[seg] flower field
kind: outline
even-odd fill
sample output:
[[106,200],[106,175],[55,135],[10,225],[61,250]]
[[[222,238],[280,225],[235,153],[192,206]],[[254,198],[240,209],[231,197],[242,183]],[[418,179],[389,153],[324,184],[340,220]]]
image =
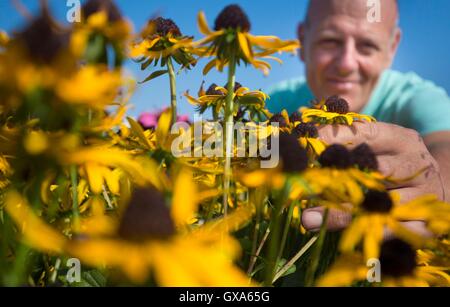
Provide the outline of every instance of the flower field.
[[[335,96],[311,102],[311,107],[292,113],[271,114],[265,105],[270,96],[260,90],[248,88],[236,81],[236,67],[243,65],[269,75],[271,61],[280,62],[276,55],[285,52],[295,54],[301,46],[298,41],[251,34],[251,22],[238,5],[227,6],[212,23],[202,11],[198,15],[198,26],[203,37],[196,39],[183,33],[174,21],[156,16],[138,33],[133,33],[132,22],[122,15],[112,0],[88,0],[82,8],[82,21],[67,27],[56,22],[43,1],[40,14],[15,33],[0,32],[0,286],[189,286],[200,287],[231,286],[448,286],[450,282],[450,206],[434,195],[424,195],[405,203],[394,193],[389,192],[389,183],[415,179],[386,176],[379,171],[376,157],[369,145],[327,144],[318,137],[322,125],[371,125],[376,118],[351,112],[345,99]],[[184,103],[189,102],[203,120],[196,123],[178,113],[177,78],[182,78],[203,58],[209,59],[203,70],[205,78],[213,68],[228,75],[226,85],[199,84],[199,90],[184,93]],[[138,119],[128,116],[135,88],[156,78],[167,78],[167,90],[171,95],[171,102],[159,114],[143,114]],[[328,213],[336,210],[347,212],[353,217],[349,227],[338,233],[326,228]],[[323,220],[319,229],[308,231],[302,226],[302,211],[315,207],[323,208]],[[123,67],[125,59],[132,59],[149,77],[137,81],[127,74]],[[424,221],[431,235],[425,236],[411,231],[402,223],[409,220]]]

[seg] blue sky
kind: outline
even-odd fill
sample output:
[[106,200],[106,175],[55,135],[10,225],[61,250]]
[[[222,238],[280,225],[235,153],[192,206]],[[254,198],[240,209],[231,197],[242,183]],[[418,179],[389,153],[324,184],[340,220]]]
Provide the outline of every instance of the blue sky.
[[[307,0],[244,0],[240,1],[210,0],[167,0],[163,1],[147,0],[116,0],[124,15],[131,19],[136,30],[140,30],[148,18],[157,13],[164,17],[173,19],[179,26],[183,33],[200,38],[196,23],[197,11],[204,10],[211,25],[216,16],[223,7],[231,3],[239,3],[247,13],[252,23],[252,33],[259,35],[276,35],[284,39],[295,38],[296,24],[304,17]],[[450,92],[450,41],[448,40],[450,27],[450,0],[400,0],[400,23],[404,35],[393,68],[404,72],[413,71],[425,78],[433,81]],[[265,77],[259,72],[249,67],[238,68],[237,80],[250,88],[264,90],[274,83],[303,74],[304,67],[297,58],[289,55],[282,55],[283,66],[273,62],[273,68],[269,77]],[[136,116],[139,112],[158,110],[169,103],[168,82],[167,76],[163,77],[139,86],[132,100],[134,107],[129,113]],[[218,84],[226,84],[226,74],[210,73],[205,79],[200,72],[206,61],[201,61],[193,71],[179,74],[177,82],[179,97],[186,90],[196,93],[203,79],[208,84],[214,82]],[[23,25],[23,19],[11,4],[11,0],[0,0],[0,28],[9,31],[19,28]],[[58,19],[64,20],[67,11],[66,0],[49,0],[52,10]],[[138,80],[142,80],[148,73],[140,72],[138,65],[130,62],[125,66]],[[192,114],[192,108],[184,98],[179,98],[180,113]],[[38,7],[38,0],[21,0],[34,13]]]

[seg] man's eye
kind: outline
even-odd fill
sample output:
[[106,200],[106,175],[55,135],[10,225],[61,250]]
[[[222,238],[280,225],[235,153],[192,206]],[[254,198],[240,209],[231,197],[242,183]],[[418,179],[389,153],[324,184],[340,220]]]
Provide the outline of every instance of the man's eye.
[[361,53],[366,54],[370,54],[377,51],[378,49],[378,47],[373,44],[369,43],[363,43],[359,45],[358,48],[359,49]]
[[338,46],[340,42],[338,41],[340,40],[334,39],[324,39],[320,41],[319,44],[324,47],[333,47]]

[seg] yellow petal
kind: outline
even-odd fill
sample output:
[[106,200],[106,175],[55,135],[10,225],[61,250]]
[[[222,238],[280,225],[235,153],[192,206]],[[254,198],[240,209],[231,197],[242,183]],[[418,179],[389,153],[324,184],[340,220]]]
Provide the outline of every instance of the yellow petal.
[[204,35],[207,36],[211,34],[212,34],[212,32],[209,27],[207,22],[206,19],[205,13],[202,11],[201,10],[198,14],[197,19],[199,31]]
[[238,36],[239,45],[240,45],[242,51],[247,62],[251,63],[253,60],[252,51],[248,42],[246,35],[240,32],[237,32]]
[[167,138],[170,132],[171,125],[172,119],[172,110],[173,109],[169,108],[163,112],[160,117],[155,132],[158,143],[164,148],[166,147]]
[[171,212],[172,217],[174,221],[177,226],[181,226],[186,225],[188,221],[195,217],[198,205],[197,200],[197,188],[193,179],[192,173],[186,170],[182,170],[178,176],[175,182],[173,194],[173,198]]
[[27,200],[15,191],[9,191],[4,197],[4,204],[8,213],[19,227],[19,231],[22,233],[27,244],[39,250],[46,252],[53,252],[60,253],[62,252],[66,241],[65,237],[49,226],[37,216],[35,214],[29,206]]

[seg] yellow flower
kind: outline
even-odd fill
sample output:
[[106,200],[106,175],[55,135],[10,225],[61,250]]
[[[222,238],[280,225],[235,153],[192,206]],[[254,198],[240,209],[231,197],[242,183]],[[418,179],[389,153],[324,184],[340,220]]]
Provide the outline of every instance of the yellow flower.
[[221,72],[229,63],[231,53],[234,54],[237,64],[242,60],[244,63],[252,65],[267,75],[271,67],[270,64],[260,59],[272,59],[281,62],[278,58],[270,56],[277,52],[290,52],[295,53],[300,46],[298,40],[294,40],[284,41],[274,36],[254,36],[249,33],[250,25],[247,17],[240,7],[236,5],[230,5],[223,10],[216,20],[215,31],[212,31],[209,27],[206,20],[205,14],[201,11],[198,15],[198,25],[200,32],[206,37],[194,44],[197,46],[203,46],[194,51],[201,56],[216,57],[205,66],[203,73],[206,75],[214,66]]
[[0,47],[5,47],[9,41],[9,37],[7,33],[5,31],[1,31],[0,29]]
[[191,69],[191,67],[196,65],[197,61],[191,54],[192,44],[192,37],[183,36],[177,25],[170,19],[166,19],[159,17],[149,21],[140,36],[140,41],[131,44],[130,57],[140,59],[137,61],[141,63],[141,70],[144,70],[154,63],[154,67],[159,64],[163,68],[167,66],[166,70],[155,71],[141,83],[146,82],[169,72],[169,69],[172,69],[172,61],[174,61],[184,69]]
[[98,197],[93,198],[90,213],[82,218],[78,232],[86,235],[69,240],[61,235],[35,215],[17,192],[7,198],[7,209],[16,223],[23,226],[21,230],[28,243],[38,250],[56,252],[79,258],[84,264],[101,267],[106,266],[120,269],[135,283],[144,283],[152,271],[159,286],[248,286],[252,284],[246,275],[233,265],[233,261],[241,254],[238,242],[230,236],[229,232],[236,231],[248,222],[254,213],[254,208],[247,206],[241,207],[230,213],[226,219],[217,219],[191,230],[187,223],[195,214],[198,205],[207,195],[198,194],[193,186],[191,173],[184,170],[180,172],[175,183],[171,210],[166,205],[164,197],[156,188],[138,189],[134,191],[128,206],[122,213],[119,224],[105,216],[104,203]]
[[348,102],[344,99],[337,96],[332,96],[325,100],[325,99],[320,102],[313,107],[315,108],[301,108],[302,118],[303,122],[307,123],[312,122],[320,124],[343,124],[351,126],[354,121],[360,121],[375,122],[376,120],[372,116],[364,115],[352,112],[349,112],[349,107]]
[[[217,86],[216,84],[212,84],[207,91],[203,90],[203,84],[198,93],[199,98],[195,98],[191,96],[187,92],[183,95],[187,98],[188,102],[195,106],[197,111],[202,114],[209,108],[211,108],[213,114],[213,118],[217,120],[219,113],[224,112],[228,90],[224,87]],[[260,113],[266,115],[270,114],[265,109],[265,101],[270,97],[261,91],[252,91],[248,88],[242,86],[238,83],[236,83],[233,98],[242,108],[241,112],[249,112],[251,117]],[[235,109],[233,115],[236,116],[239,110]]]
[[319,194],[323,199],[335,204],[349,203],[356,204],[360,204],[364,198],[363,190],[366,188],[377,190],[384,190],[385,188],[382,182],[374,178],[369,174],[362,171],[356,168],[340,169],[325,167],[321,168],[315,168],[309,169],[303,174],[303,178],[307,183],[309,194],[318,196]]
[[[95,37],[97,41],[106,40],[104,43],[110,43],[115,50],[116,53],[121,54],[126,42],[127,42],[133,29],[131,23],[121,16],[116,6],[109,0],[103,2],[103,4],[100,2],[90,1],[83,7],[82,22],[75,23],[70,40],[70,46],[73,53],[78,56],[83,56],[86,51],[89,40]],[[100,35],[104,39],[99,39]]]
[[6,193],[4,202],[5,204],[6,210],[19,227],[19,231],[23,234],[23,238],[27,244],[38,249],[46,252],[59,253],[63,251],[65,243],[65,237],[58,233],[39,218],[30,207],[26,199],[20,195],[17,191],[12,190]]
[[123,150],[105,145],[106,146],[95,146],[75,149],[71,152],[63,151],[58,151],[57,157],[62,165],[78,165],[84,167],[92,190],[96,193],[100,193],[104,182],[115,192],[117,185],[116,179],[121,175],[113,176],[115,172],[109,168],[119,168],[124,172],[128,174],[130,179],[143,187],[149,183],[161,189],[167,183],[164,175],[157,173],[158,166],[151,160],[144,157],[134,157],[129,153]]
[[123,82],[121,75],[119,71],[107,71],[104,67],[92,66],[85,66],[73,75],[60,81],[56,88],[56,92],[61,99],[67,103],[85,105],[94,108],[103,109],[104,107],[113,103],[118,94],[119,89]]
[[375,277],[369,270],[373,269],[373,263],[365,263],[364,258],[361,254],[344,254],[335,262],[327,273],[319,279],[318,286],[349,286],[359,281],[364,281],[369,277],[373,278],[378,277],[379,279],[375,281],[374,285],[392,286],[409,287],[450,286],[450,277],[446,272],[450,267],[436,266],[429,262],[435,256],[431,253],[424,254],[422,251],[416,251],[407,243],[398,239],[393,239],[383,243],[381,247],[381,254],[379,259],[380,270]]
[[[369,190],[360,206],[355,207],[356,216],[351,224],[344,232],[340,242],[340,250],[343,252],[351,252],[359,242],[363,241],[363,247],[365,259],[374,258],[379,257],[379,246],[383,239],[385,227],[393,231],[395,236],[404,240],[416,247],[420,247],[426,243],[427,239],[422,237],[418,234],[412,232],[401,225],[401,221],[414,220],[421,220],[426,222],[430,226],[430,230],[448,231],[450,228],[450,208],[445,204],[438,200],[436,196],[430,195],[423,196],[405,204],[400,204],[398,195],[392,197],[386,192]],[[432,227],[432,225],[439,225],[439,227]]]

